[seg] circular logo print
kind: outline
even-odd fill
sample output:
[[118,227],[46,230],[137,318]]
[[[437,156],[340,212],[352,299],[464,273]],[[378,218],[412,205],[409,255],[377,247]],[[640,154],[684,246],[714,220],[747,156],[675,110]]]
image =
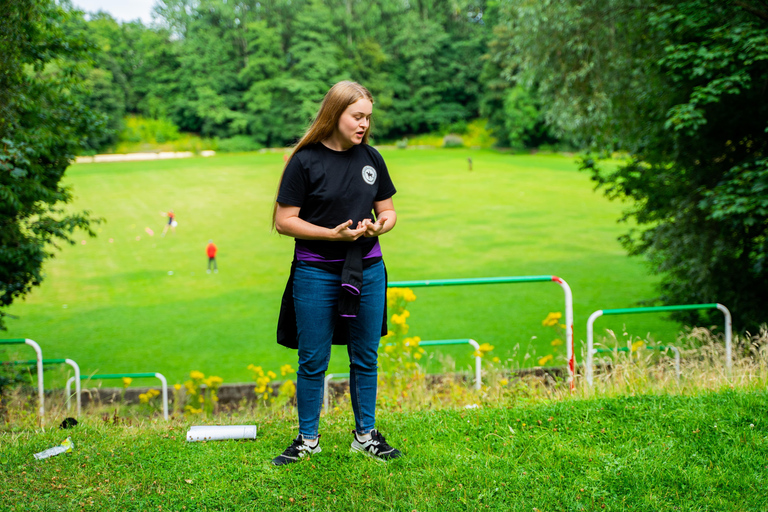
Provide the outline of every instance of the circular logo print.
[[362,176],[364,180],[367,184],[372,185],[376,181],[377,173],[375,169],[371,166],[365,166],[362,170]]

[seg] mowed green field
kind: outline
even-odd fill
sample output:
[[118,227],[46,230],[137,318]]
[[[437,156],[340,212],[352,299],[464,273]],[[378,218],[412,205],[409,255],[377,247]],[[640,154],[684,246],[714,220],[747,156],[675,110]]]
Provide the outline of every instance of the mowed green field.
[[[66,179],[77,197],[73,207],[107,219],[94,239],[78,234],[78,244],[64,247],[47,265],[44,285],[10,309],[9,330],[2,337],[26,337],[40,342],[46,358],[72,358],[85,373],[162,372],[172,383],[184,380],[192,369],[220,376],[228,383],[252,380],[247,367],[251,363],[277,371],[282,364],[296,364],[296,353],[276,345],[274,335],[280,300],[292,258],[293,240],[270,232],[271,207],[283,162],[282,153],[254,153],[179,160],[72,165]],[[616,223],[623,205],[606,201],[570,157],[558,155],[511,155],[488,150],[381,150],[398,190],[395,201],[399,219],[396,229],[381,239],[390,281],[501,276],[557,275],[569,282],[574,296],[576,351],[579,358],[588,316],[593,310],[631,306],[654,296],[654,280],[641,260],[628,258],[616,240],[628,227]],[[513,367],[535,365],[538,357],[551,353],[555,331],[540,324],[549,312],[564,312],[564,293],[556,283],[415,288],[417,299],[411,306],[410,333],[426,340],[469,338],[495,345],[494,354]],[[671,342],[682,326],[654,314],[601,318],[596,327]],[[471,348],[458,347],[448,350],[428,349],[429,370],[469,368]],[[207,274],[205,247],[210,238],[219,246],[219,274]],[[159,212],[174,209],[179,223],[175,233],[159,237],[166,220]],[[330,371],[348,371],[345,350],[334,348]],[[31,350],[21,346],[0,354],[4,358],[30,358]],[[468,172],[467,157],[473,160],[473,170]]]

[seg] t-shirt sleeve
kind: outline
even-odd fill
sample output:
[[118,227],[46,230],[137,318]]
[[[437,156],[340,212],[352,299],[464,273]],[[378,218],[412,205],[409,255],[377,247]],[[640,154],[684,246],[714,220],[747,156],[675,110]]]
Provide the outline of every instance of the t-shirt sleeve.
[[277,202],[286,204],[291,206],[302,207],[305,200],[307,192],[306,175],[306,171],[296,154],[294,155],[288,163],[284,171],[277,198]]
[[377,201],[388,199],[395,195],[396,189],[389,174],[388,169],[381,155],[375,150],[373,149],[376,160],[378,160],[378,166],[380,170],[379,175],[379,184],[377,193],[374,200]]

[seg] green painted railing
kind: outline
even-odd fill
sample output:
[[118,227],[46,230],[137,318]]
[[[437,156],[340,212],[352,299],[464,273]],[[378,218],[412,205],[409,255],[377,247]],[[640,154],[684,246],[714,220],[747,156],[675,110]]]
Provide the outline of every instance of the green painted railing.
[[[161,373],[154,373],[144,372],[142,373],[130,373],[104,374],[84,375],[80,376],[80,380],[105,380],[109,379],[136,378],[157,378],[161,381],[162,387],[162,399],[164,419],[168,420],[169,416],[168,411],[168,399],[167,380]],[[71,388],[71,384],[74,380],[74,378],[70,378],[66,385],[67,393],[68,395]]]
[[717,303],[708,303],[704,304],[673,305],[665,306],[626,308],[599,310],[592,313],[589,318],[587,324],[587,336],[586,373],[587,381],[590,386],[593,384],[593,374],[594,334],[594,323],[600,316],[607,315],[636,314],[654,312],[664,312],[686,310],[709,309],[718,309],[724,314],[725,322],[725,363],[726,373],[730,375],[732,363],[732,321],[730,311],[724,305]]
[[448,279],[430,280],[422,280],[389,282],[387,286],[391,288],[402,287],[415,287],[438,286],[469,285],[494,284],[516,283],[537,282],[549,282],[553,281],[553,276],[549,275],[545,276],[515,276],[501,277],[479,278]]
[[26,344],[30,346],[35,350],[37,357],[38,390],[39,410],[40,421],[42,427],[45,410],[44,405],[44,394],[43,361],[42,351],[39,345],[34,340],[23,338],[15,338],[11,339],[0,339],[0,345],[21,344]]
[[601,311],[603,315],[633,314],[651,312],[661,312],[685,310],[714,309],[718,309],[718,304],[714,303],[708,304],[677,305],[665,306],[644,307],[630,308],[606,309]]
[[562,288],[565,295],[565,317],[567,354],[569,378],[569,384],[572,391],[575,386],[574,378],[575,368],[573,306],[572,292],[568,284],[561,278],[551,275],[541,275],[539,276],[510,276],[475,278],[447,279],[429,280],[395,281],[387,283],[389,288],[445,286],[468,285],[504,284],[517,283],[546,282],[557,282]]

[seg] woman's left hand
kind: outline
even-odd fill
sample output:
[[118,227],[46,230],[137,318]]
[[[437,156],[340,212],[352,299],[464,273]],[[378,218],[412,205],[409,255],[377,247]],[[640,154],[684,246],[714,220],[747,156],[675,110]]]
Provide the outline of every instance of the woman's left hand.
[[357,225],[360,227],[366,227],[366,230],[363,235],[365,237],[374,237],[378,236],[383,232],[385,224],[387,220],[387,216],[383,216],[378,218],[375,223],[369,219],[365,219]]

